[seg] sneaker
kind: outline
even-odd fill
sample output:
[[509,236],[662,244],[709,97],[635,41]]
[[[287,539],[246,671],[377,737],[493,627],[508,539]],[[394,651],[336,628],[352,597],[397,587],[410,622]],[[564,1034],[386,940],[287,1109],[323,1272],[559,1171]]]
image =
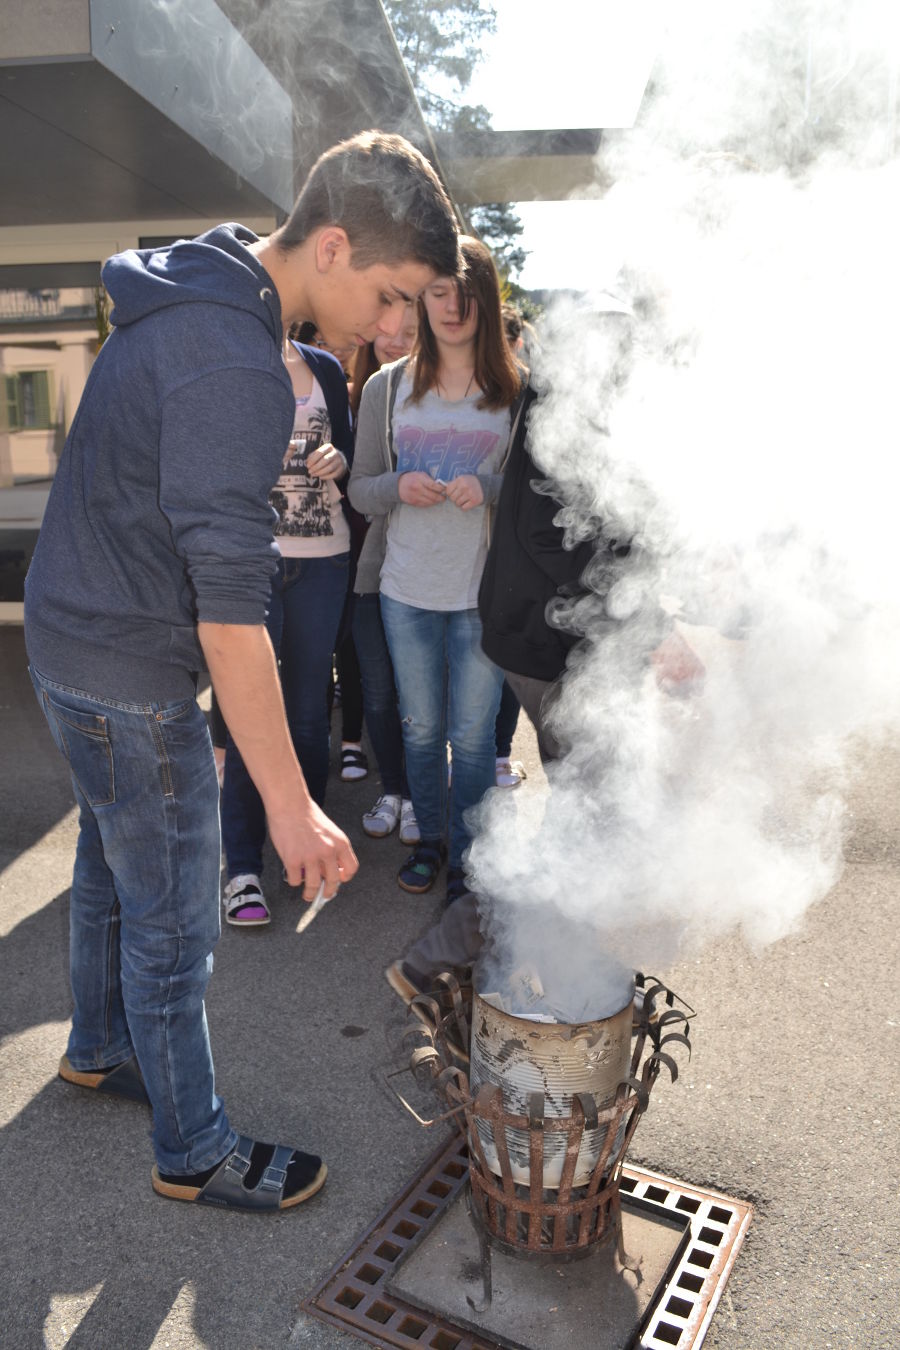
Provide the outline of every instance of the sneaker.
[[355,781],[365,778],[368,773],[368,759],[360,744],[343,742],[341,750],[341,780],[346,781]]
[[421,838],[411,799],[405,798],[401,801],[399,839],[402,844],[412,847],[418,844]]
[[468,888],[463,867],[448,867],[446,879],[446,903],[449,905],[468,892]]
[[[402,819],[401,800],[397,795],[386,794],[379,797],[373,807],[362,816],[363,831],[371,837],[382,838],[390,835]],[[400,839],[407,843],[415,841],[403,840],[402,827]]]
[[521,762],[499,757],[496,761],[495,781],[499,788],[515,788],[527,777],[526,770]]
[[414,998],[426,992],[431,981],[402,961],[397,959],[385,972],[385,976],[391,988],[404,1002],[408,1007]]
[[236,926],[262,926],[270,923],[270,914],[261,890],[259,877],[254,874],[242,874],[230,879],[225,888],[223,896],[226,922]]
[[[469,1048],[455,1019],[446,1015],[452,1011],[453,1003],[445,987],[435,983],[434,979],[422,975],[402,960],[397,960],[385,970],[385,976],[390,987],[401,999],[409,1010],[427,1028],[433,1037],[437,1031],[433,1007],[414,1004],[414,999],[423,994],[430,995],[438,1005],[442,1019],[443,1039],[455,1065],[469,1073]],[[451,972],[455,974],[462,985],[470,977],[470,973],[450,967]]]
[[446,847],[440,841],[429,843],[424,841],[419,843],[401,867],[398,874],[398,884],[402,890],[415,894],[423,894],[432,888],[446,856]]

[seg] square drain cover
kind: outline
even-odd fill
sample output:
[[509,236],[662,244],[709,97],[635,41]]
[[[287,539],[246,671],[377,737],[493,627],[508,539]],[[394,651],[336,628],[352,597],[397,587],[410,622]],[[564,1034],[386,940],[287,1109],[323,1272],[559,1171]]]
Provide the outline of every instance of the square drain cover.
[[302,1305],[303,1310],[377,1346],[441,1350],[558,1350],[603,1346],[605,1350],[657,1350],[673,1346],[687,1350],[700,1345],[751,1218],[750,1205],[634,1167],[624,1167],[621,1194],[626,1252],[641,1261],[641,1282],[618,1264],[613,1241],[579,1261],[556,1265],[531,1262],[493,1253],[493,1302],[484,1313],[472,1312],[465,1296],[478,1300],[482,1291],[478,1241],[467,1212],[468,1164],[464,1137],[451,1137]]

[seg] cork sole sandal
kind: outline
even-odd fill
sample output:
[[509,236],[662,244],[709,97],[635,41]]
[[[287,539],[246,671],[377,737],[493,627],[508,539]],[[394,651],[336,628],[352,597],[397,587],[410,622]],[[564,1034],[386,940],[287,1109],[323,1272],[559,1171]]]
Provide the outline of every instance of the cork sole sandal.
[[72,1067],[65,1054],[60,1061],[58,1072],[60,1078],[69,1083],[105,1094],[133,1101],[145,1105],[149,1105],[149,1100],[137,1060],[134,1056],[106,1072],[90,1071],[80,1071]]
[[297,1151],[288,1146],[276,1146],[255,1187],[245,1187],[244,1180],[251,1168],[254,1140],[241,1135],[237,1146],[221,1163],[204,1185],[198,1187],[185,1182],[173,1182],[164,1180],[155,1166],[152,1171],[152,1185],[155,1192],[165,1197],[193,1203],[214,1205],[220,1208],[237,1209],[258,1212],[272,1212],[296,1207],[322,1189],[327,1176],[327,1166],[317,1158],[305,1155],[310,1165],[319,1164],[305,1187],[287,1197],[284,1196],[288,1165]]

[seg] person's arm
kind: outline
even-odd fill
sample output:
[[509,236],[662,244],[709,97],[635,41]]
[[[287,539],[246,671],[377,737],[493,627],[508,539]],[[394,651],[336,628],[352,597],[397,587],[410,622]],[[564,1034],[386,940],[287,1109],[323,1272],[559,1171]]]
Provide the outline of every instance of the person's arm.
[[329,353],[319,349],[304,347],[301,352],[318,380],[325,398],[331,430],[331,441],[311,453],[306,460],[306,468],[313,476],[337,481],[339,488],[345,492],[350,469],[353,461],[354,441],[350,419],[348,391],[345,375],[339,361]]
[[275,659],[267,631],[262,625],[241,625],[200,622],[197,631],[224,719],[264,804],[271,841],[283,863],[289,885],[298,885],[304,880],[304,898],[312,901],[322,880],[325,884],[325,894],[330,896],[358,870],[358,862],[347,837],[310,798],[288,731]]
[[297,885],[305,868],[306,898],[312,900],[323,878],[327,894],[356,871],[357,862],[346,838],[310,800],[288,733],[275,660],[264,624],[276,557],[272,536],[274,513],[267,498],[279,471],[290,433],[292,406],[281,381],[265,371],[210,371],[174,391],[165,401],[160,432],[160,508],[170,523],[173,549],[182,560],[194,591],[198,634],[224,718],[265,804],[272,841],[283,860],[289,881]]
[[401,500],[399,485],[401,474],[387,469],[388,453],[385,435],[385,417],[388,392],[387,370],[377,373],[367,382],[361,397],[353,463],[347,494],[352,506],[362,514],[370,517],[388,514]]

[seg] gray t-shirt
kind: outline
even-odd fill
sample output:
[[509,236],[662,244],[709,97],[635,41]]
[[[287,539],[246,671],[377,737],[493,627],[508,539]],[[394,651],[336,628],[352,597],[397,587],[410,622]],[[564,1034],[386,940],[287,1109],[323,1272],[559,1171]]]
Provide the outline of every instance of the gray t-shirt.
[[[475,608],[488,545],[486,504],[463,511],[448,500],[425,509],[400,502],[392,508],[388,522],[385,559],[381,572],[381,591],[390,598],[415,607],[441,611],[454,611]],[[510,428],[510,410],[489,411],[476,408],[479,393],[459,401],[444,400],[431,390],[418,404],[405,403],[412,384],[405,373],[397,393],[393,419],[393,441],[398,474],[419,470],[445,482],[469,473],[485,477],[499,473],[507,450]]]

